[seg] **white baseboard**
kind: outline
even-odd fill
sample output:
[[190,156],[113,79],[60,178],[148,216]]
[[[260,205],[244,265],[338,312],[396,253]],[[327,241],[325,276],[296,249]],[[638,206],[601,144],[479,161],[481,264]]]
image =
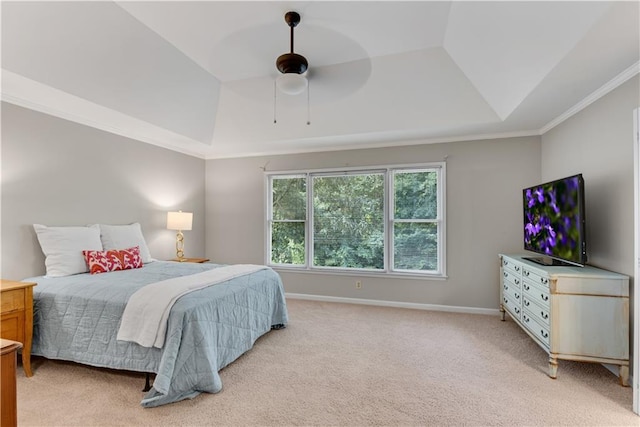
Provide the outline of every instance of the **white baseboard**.
[[436,311],[451,312],[473,314],[500,315],[499,309],[492,309],[469,307],[452,306],[431,304],[412,303],[392,301],[365,299],[328,296],[293,293],[285,293],[285,298],[330,302],[391,307]]

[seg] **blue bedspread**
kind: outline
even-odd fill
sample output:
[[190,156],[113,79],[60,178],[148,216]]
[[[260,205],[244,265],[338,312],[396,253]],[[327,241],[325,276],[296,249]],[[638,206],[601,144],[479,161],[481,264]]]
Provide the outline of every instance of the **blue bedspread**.
[[139,269],[113,272],[95,275],[83,274],[60,278],[39,277],[27,279],[38,284],[34,289],[34,329],[32,354],[52,359],[66,360],[100,367],[156,373],[153,387],[144,397],[141,403],[143,407],[152,407],[194,397],[201,392],[215,393],[221,391],[222,385],[218,372],[251,348],[256,340],[271,329],[271,325],[286,324],[288,319],[283,287],[279,275],[269,268],[189,293],[180,298],[172,308],[168,323],[166,340],[163,349],[143,347],[135,343],[116,340],[122,314],[127,301],[134,292],[145,285],[170,278],[204,271],[219,266],[214,264],[198,264],[155,261]]

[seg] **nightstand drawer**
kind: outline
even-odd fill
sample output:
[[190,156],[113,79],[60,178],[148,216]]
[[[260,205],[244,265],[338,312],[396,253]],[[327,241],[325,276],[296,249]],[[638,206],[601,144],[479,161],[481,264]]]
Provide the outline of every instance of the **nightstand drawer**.
[[0,338],[16,341],[24,344],[25,339],[24,334],[24,326],[25,320],[23,311],[16,312],[1,315],[0,328]]
[[33,375],[30,363],[30,355],[32,342],[33,324],[33,288],[37,283],[18,282],[0,279],[0,338],[7,339],[22,343],[22,362],[25,376],[29,377]]
[[24,308],[24,289],[16,289],[13,290],[2,292],[2,295],[0,303],[0,312],[5,313],[10,312],[15,310],[19,310]]

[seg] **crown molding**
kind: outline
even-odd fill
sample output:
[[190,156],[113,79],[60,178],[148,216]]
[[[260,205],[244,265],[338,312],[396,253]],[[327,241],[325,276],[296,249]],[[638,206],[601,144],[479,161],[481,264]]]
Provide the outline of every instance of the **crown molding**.
[[0,99],[5,102],[84,125],[111,133],[195,157],[203,159],[206,146],[201,143],[159,127],[81,98],[32,80],[18,74],[2,69],[2,81]]
[[[205,160],[217,160],[233,158],[262,157],[266,156],[328,152],[383,148],[395,148],[409,146],[458,142],[476,141],[494,139],[516,138],[540,135],[538,130],[532,130],[485,134],[467,134],[460,136],[429,138],[427,131],[408,131],[386,132],[381,136],[381,134],[368,134],[333,136],[328,137],[304,139],[293,141],[299,143],[299,147],[304,147],[305,142],[311,142],[330,141],[336,144],[332,146],[326,145],[322,147],[274,150],[270,151],[252,151],[245,153],[229,155],[210,153],[205,155]],[[360,141],[370,141],[365,143]]]
[[556,118],[551,121],[544,126],[539,131],[540,135],[544,134],[584,109],[593,103],[618,87],[639,73],[640,73],[640,60],[626,69],[618,75],[579,102]]

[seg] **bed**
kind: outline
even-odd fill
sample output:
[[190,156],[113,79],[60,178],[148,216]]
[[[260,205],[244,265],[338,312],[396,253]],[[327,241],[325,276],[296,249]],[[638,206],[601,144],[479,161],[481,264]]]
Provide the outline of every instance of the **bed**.
[[153,261],[138,268],[99,274],[82,273],[57,277],[42,276],[24,279],[38,284],[34,289],[34,323],[32,355],[75,362],[93,366],[155,374],[152,388],[145,394],[141,402],[142,407],[154,407],[194,397],[202,392],[217,393],[223,388],[218,372],[250,349],[258,338],[271,330],[280,328],[287,324],[288,318],[283,286],[279,275],[268,267],[209,286],[194,290],[178,298],[171,308],[166,325],[166,334],[162,348],[142,346],[134,342],[118,340],[117,335],[127,302],[140,288],[172,278],[192,275],[223,267],[219,265]]

